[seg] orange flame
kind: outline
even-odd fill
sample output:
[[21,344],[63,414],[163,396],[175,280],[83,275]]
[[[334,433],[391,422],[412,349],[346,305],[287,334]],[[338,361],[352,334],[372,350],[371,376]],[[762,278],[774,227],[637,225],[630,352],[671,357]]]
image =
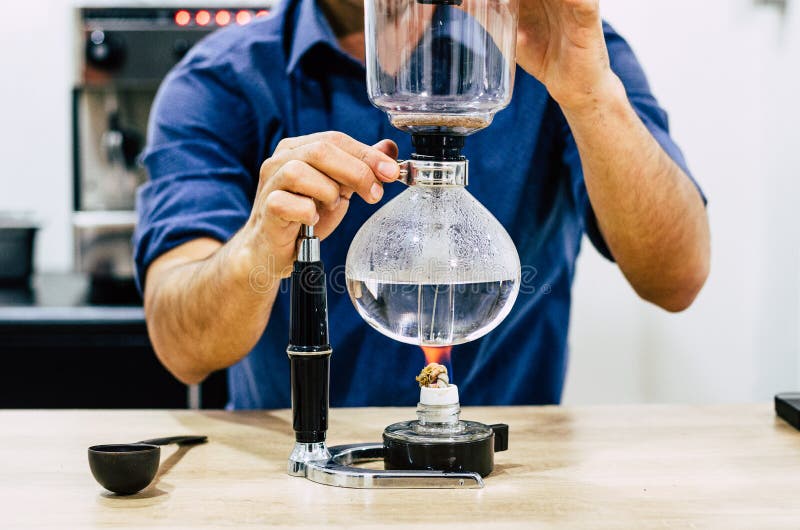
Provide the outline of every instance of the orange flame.
[[450,364],[452,346],[446,346],[442,347],[438,346],[421,346],[425,356],[426,361],[426,365],[431,363],[446,364]]

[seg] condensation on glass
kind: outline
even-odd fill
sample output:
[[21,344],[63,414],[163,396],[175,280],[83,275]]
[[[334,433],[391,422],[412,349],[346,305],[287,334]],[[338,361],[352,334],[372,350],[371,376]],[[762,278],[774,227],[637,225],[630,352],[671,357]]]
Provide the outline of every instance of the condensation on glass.
[[417,345],[453,345],[475,340],[495,328],[510,312],[519,291],[520,261],[513,242],[500,223],[463,187],[416,184],[383,207],[361,227],[352,243],[347,256],[346,275],[349,294],[360,315],[373,327],[395,340]]

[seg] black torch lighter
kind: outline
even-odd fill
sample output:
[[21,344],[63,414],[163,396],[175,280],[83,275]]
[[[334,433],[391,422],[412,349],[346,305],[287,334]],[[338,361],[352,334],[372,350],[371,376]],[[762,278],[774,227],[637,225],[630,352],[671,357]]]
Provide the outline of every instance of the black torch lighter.
[[297,256],[291,276],[290,313],[290,338],[287,352],[290,360],[293,421],[296,443],[288,462],[288,474],[296,476],[305,476],[306,464],[311,461],[328,459],[330,455],[325,442],[328,425],[330,358],[332,351],[329,341],[326,289],[326,276],[320,256],[320,241],[314,234],[313,227],[303,225],[298,239]]

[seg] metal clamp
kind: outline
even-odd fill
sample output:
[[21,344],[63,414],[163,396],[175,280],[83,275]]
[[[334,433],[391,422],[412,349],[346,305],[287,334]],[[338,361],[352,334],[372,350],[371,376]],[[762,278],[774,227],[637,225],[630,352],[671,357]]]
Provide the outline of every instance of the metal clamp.
[[339,487],[363,489],[475,489],[484,487],[484,481],[478,473],[468,472],[448,472],[424,470],[377,470],[355,467],[355,464],[384,459],[384,447],[382,443],[342,445],[330,448],[330,458],[305,462],[305,475],[307,479],[320,484]]
[[398,180],[409,186],[463,187],[468,185],[468,160],[450,161],[424,160],[411,159],[398,162],[400,166],[400,175]]
[[297,241],[297,261],[304,263],[312,263],[320,261],[320,242],[319,238],[315,236],[314,227],[309,225],[301,225],[301,229],[299,237]]

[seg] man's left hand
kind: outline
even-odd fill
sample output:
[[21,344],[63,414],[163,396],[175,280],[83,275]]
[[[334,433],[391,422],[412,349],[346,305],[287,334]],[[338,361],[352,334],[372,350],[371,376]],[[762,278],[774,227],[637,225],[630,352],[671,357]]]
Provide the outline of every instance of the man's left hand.
[[692,303],[708,277],[710,254],[709,227],[702,197],[693,183],[656,140],[628,100],[622,81],[611,69],[598,0],[520,0],[517,48],[517,64],[544,84],[551,96],[560,106],[579,151],[584,181],[601,232],[622,272],[640,296],[670,311],[682,311]]
[[544,84],[550,94],[565,111],[577,111],[595,104],[598,100],[610,94],[620,94],[621,83],[611,69],[603,31],[598,0],[520,0],[517,48],[517,63],[525,70]]

